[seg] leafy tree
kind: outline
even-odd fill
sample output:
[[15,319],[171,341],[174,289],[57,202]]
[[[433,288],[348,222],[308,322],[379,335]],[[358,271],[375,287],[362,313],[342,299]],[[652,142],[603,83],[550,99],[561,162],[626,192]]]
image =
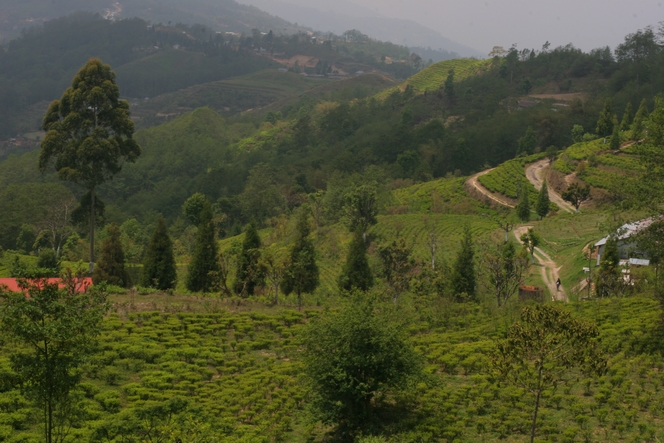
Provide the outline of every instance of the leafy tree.
[[93,273],[93,281],[96,283],[103,282],[122,287],[126,287],[130,285],[129,277],[125,269],[125,258],[120,237],[120,232],[117,224],[111,224],[107,229],[108,237],[102,241],[100,258]]
[[586,185],[584,188],[577,183],[572,183],[561,195],[563,199],[573,205],[578,213],[580,205],[584,202],[590,199],[590,186]]
[[173,253],[173,247],[164,219],[160,217],[148,245],[143,263],[143,268],[141,276],[141,285],[145,287],[153,287],[160,290],[174,289],[177,281],[177,272],[176,265]]
[[83,293],[78,293],[79,283],[70,272],[64,280],[65,289],[59,290],[57,284],[50,284],[46,279],[19,279],[19,286],[25,293],[0,292],[0,327],[6,339],[16,344],[11,353],[10,360],[17,381],[27,398],[34,402],[43,412],[41,416],[44,424],[44,443],[63,442],[76,419],[73,414],[77,404],[71,392],[79,384],[82,373],[81,368],[97,348],[97,338],[101,331],[101,323],[108,308],[105,292],[95,287]]
[[532,89],[532,84],[530,80],[530,79],[527,78],[523,80],[521,87],[525,95],[528,95]]
[[615,151],[620,149],[621,141],[620,134],[620,130],[616,116],[614,116],[613,125],[613,130],[612,135],[610,141],[610,149]]
[[628,102],[626,106],[620,126],[620,131],[625,131],[629,130],[633,122],[634,118],[632,103]]
[[60,263],[58,259],[54,250],[50,248],[46,248],[40,253],[38,258],[37,267],[44,270],[48,270],[49,276],[53,277],[57,277],[60,272]]
[[91,199],[90,212],[90,274],[94,269],[94,225],[95,191],[98,186],[120,172],[124,162],[134,162],[141,153],[140,147],[133,139],[134,125],[129,116],[129,104],[120,98],[119,89],[115,83],[115,74],[108,65],[104,65],[101,60],[93,58],[85,64],[72,80],[72,86],[65,91],[60,100],[52,102],[43,120],[42,127],[47,133],[41,145],[39,160],[39,168],[43,173],[53,161],[60,179],[80,184],[88,190]]
[[347,432],[354,436],[363,431],[370,431],[378,420],[376,412],[381,407],[381,399],[389,398],[390,393],[406,388],[408,382],[421,372],[420,359],[408,341],[403,322],[397,320],[399,313],[393,308],[380,304],[373,295],[356,296],[339,311],[327,311],[312,323],[304,334],[304,362],[310,390],[313,395],[312,404],[317,417],[324,423],[336,425],[341,433]]
[[517,216],[521,221],[526,222],[530,220],[530,205],[528,188],[521,182],[519,182],[519,199],[516,208],[515,207]]
[[458,301],[464,301],[465,297],[475,298],[476,292],[476,276],[474,258],[474,248],[471,227],[467,224],[464,229],[464,235],[453,266],[452,277],[452,289]]
[[254,294],[255,287],[263,284],[263,276],[259,264],[261,253],[260,249],[262,245],[261,240],[255,225],[251,222],[246,231],[240,254],[238,258],[238,266],[235,285],[236,293],[243,296]]
[[540,218],[540,220],[547,216],[550,210],[550,200],[549,198],[547,182],[545,180],[540,190],[536,204],[535,208],[536,212]]
[[366,252],[367,248],[361,232],[359,228],[354,234],[350,244],[347,257],[338,280],[339,287],[343,290],[350,291],[354,289],[362,291],[366,291],[373,286],[373,276],[367,259]]
[[507,242],[500,245],[494,245],[487,247],[483,254],[483,267],[487,275],[492,292],[496,295],[497,305],[502,307],[523,282],[524,277],[529,267],[529,261],[524,251],[517,252],[513,242]]
[[654,222],[649,226],[638,234],[636,238],[638,249],[644,252],[655,270],[654,286],[655,290],[655,295],[661,296],[659,285],[660,276],[659,275],[659,269],[664,259],[664,222],[660,220]]
[[363,240],[366,240],[366,233],[369,227],[377,223],[376,217],[378,212],[377,205],[377,194],[374,186],[368,185],[360,185],[345,195],[345,204],[343,209],[344,213],[344,220],[346,225],[351,232],[355,232],[358,228],[361,232]]
[[645,123],[648,118],[649,114],[646,99],[643,99],[635,116],[632,127],[632,140],[638,141],[642,139],[644,135],[644,129]]
[[262,272],[271,285],[274,291],[274,303],[276,306],[279,302],[279,290],[285,274],[288,263],[286,259],[280,258],[277,255],[272,249],[266,249],[262,254],[259,264],[262,270]]
[[201,215],[207,204],[209,204],[206,196],[202,194],[197,192],[187,199],[183,205],[182,212],[186,219],[190,221],[192,224],[197,226],[201,220]]
[[285,205],[284,199],[277,186],[273,171],[271,167],[264,163],[259,163],[251,169],[244,189],[240,196],[240,203],[245,220],[253,220],[258,223],[262,223],[267,219],[281,213]]
[[297,236],[294,244],[290,252],[290,258],[287,265],[282,282],[282,290],[287,295],[294,292],[298,295],[298,306],[302,307],[302,300],[301,295],[304,293],[311,293],[319,286],[319,271],[316,261],[316,253],[314,245],[310,237],[309,219],[306,212],[302,211],[297,223]]
[[208,203],[201,213],[198,229],[196,235],[194,250],[190,264],[186,282],[187,290],[194,292],[209,292],[214,288],[215,276],[219,271],[219,265],[217,257],[218,250],[215,235],[215,231],[211,207]]
[[455,90],[454,85],[455,72],[453,68],[448,71],[448,75],[444,83],[444,92],[448,99],[452,100],[454,99],[456,94]]
[[533,128],[529,126],[526,131],[523,137],[518,140],[518,146],[517,155],[522,154],[532,154],[535,150],[537,146],[537,134]]
[[583,140],[584,130],[583,126],[576,124],[575,124],[572,129],[571,135],[574,142],[577,143],[581,142]]
[[614,125],[613,118],[613,114],[611,110],[611,99],[607,98],[603,109],[600,114],[597,122],[596,131],[597,135],[601,137],[606,137],[612,134]]
[[412,252],[412,248],[407,245],[404,238],[400,238],[387,245],[380,247],[378,252],[382,263],[383,276],[393,292],[393,302],[396,303],[399,296],[408,289],[412,272],[415,266],[415,263],[411,256]]
[[534,254],[535,249],[540,245],[541,240],[539,236],[534,230],[533,228],[529,228],[528,231],[521,236],[520,239],[523,244],[525,249],[530,253],[533,264],[535,259]]
[[598,340],[599,332],[596,326],[571,317],[570,313],[554,305],[536,305],[523,308],[520,320],[510,326],[506,339],[499,343],[493,361],[493,366],[499,380],[518,386],[534,397],[530,441],[533,442],[536,434],[538,414],[542,393],[574,378],[569,372],[572,368],[579,368],[582,372],[591,376],[600,376],[605,372],[607,363],[601,352]]
[[33,250],[33,246],[36,240],[35,229],[33,226],[23,223],[20,228],[19,234],[16,240],[16,246],[18,250],[24,253],[29,254]]

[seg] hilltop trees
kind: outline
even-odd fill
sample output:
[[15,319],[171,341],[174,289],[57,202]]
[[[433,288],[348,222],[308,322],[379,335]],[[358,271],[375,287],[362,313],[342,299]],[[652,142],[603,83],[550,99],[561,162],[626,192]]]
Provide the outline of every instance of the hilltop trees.
[[145,287],[152,287],[161,290],[166,290],[175,288],[177,277],[176,266],[173,254],[173,247],[164,220],[160,217],[157,222],[157,226],[149,242],[145,255],[141,277],[141,285]]
[[308,214],[303,210],[297,222],[297,237],[290,253],[290,258],[284,273],[284,277],[281,283],[283,292],[287,295],[293,292],[297,293],[298,301],[298,305],[302,307],[302,293],[311,293],[316,289],[319,283],[319,270],[316,263],[315,250],[313,243],[309,237],[310,232]]
[[219,267],[212,212],[210,205],[207,201],[201,213],[195,241],[194,252],[189,267],[186,283],[187,289],[193,292],[209,292],[214,286],[215,280],[215,276],[219,271]]
[[612,134],[614,125],[613,116],[611,109],[611,99],[607,98],[605,102],[604,107],[602,111],[599,116],[597,123],[596,130],[597,135],[601,137],[606,137]]
[[133,139],[134,125],[129,116],[129,104],[120,98],[119,89],[115,83],[115,74],[108,65],[104,65],[101,60],[93,58],[86,63],[72,80],[72,86],[65,91],[60,100],[52,102],[43,120],[42,127],[47,133],[42,143],[39,159],[39,168],[43,173],[53,161],[60,179],[70,181],[83,186],[88,192],[90,200],[90,274],[94,269],[94,242],[95,192],[97,187],[120,172],[124,162],[134,162],[141,153],[140,147]]

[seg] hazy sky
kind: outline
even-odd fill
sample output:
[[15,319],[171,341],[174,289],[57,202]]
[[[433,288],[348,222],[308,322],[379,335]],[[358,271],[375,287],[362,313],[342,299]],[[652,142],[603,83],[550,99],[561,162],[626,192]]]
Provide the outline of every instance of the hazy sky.
[[[366,15],[370,9],[373,14],[414,20],[457,42],[473,47],[483,53],[488,53],[495,44],[507,48],[515,42],[520,49],[528,47],[538,49],[548,40],[554,47],[571,43],[585,51],[601,46],[609,45],[613,48],[623,41],[625,35],[649,25],[655,25],[664,19],[664,0],[460,0],[282,0],[290,3],[301,4],[357,16]],[[349,2],[361,6],[355,13],[349,11]],[[252,0],[240,0],[250,4]]]

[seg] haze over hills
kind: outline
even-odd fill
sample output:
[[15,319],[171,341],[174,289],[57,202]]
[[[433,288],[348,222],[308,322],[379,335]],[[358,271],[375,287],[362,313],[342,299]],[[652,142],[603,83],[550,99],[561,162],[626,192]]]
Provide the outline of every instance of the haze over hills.
[[351,29],[358,29],[372,37],[377,39],[411,47],[416,47],[440,49],[442,53],[439,60],[452,58],[456,56],[471,57],[485,57],[480,51],[447,38],[436,31],[412,20],[387,17],[369,8],[363,7],[346,0],[331,3],[320,0],[305,1],[301,0],[240,0],[244,3],[253,5],[261,9],[295,23],[304,24],[320,31],[328,31],[339,34]]

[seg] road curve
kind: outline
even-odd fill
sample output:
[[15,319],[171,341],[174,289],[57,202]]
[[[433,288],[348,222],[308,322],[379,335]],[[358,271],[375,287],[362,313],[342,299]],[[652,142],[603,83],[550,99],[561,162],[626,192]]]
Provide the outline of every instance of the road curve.
[[[525,172],[527,178],[539,192],[545,180],[544,177],[544,171],[549,161],[548,159],[544,159],[527,166]],[[567,212],[574,213],[575,209],[571,204],[563,200],[560,194],[556,193],[551,187],[548,187],[548,192],[550,201],[554,202],[558,207]]]
[[493,193],[488,190],[483,186],[481,184],[478,179],[479,177],[487,174],[496,168],[491,168],[476,174],[470,177],[466,182],[466,183],[478,192],[493,201],[501,205],[511,208],[515,207],[510,200],[500,194]]
[[[535,248],[535,256],[541,267],[541,274],[543,280],[550,292],[553,301],[561,301],[568,302],[569,299],[564,289],[564,285],[561,285],[560,289],[556,289],[556,282],[559,278],[559,272],[562,266],[558,266],[551,258],[548,254],[539,248]],[[519,243],[522,243],[521,236],[526,233],[531,226],[520,226],[513,231],[516,238]]]

